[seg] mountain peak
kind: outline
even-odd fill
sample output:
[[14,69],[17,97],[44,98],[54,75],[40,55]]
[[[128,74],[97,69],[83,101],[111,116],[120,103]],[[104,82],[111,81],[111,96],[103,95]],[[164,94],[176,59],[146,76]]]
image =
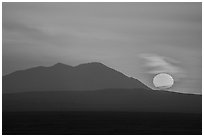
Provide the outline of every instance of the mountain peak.
[[[80,64],[77,66],[75,67],[88,66],[105,66],[105,65],[99,62],[90,62],[88,63]],[[106,65],[106,67],[107,67],[107,66]]]
[[72,66],[58,62],[59,63],[57,63],[50,67],[75,67],[88,66],[106,66],[107,68],[107,66],[99,62],[92,62],[80,64],[76,66]]
[[64,67],[62,68],[67,67],[73,67],[62,63],[57,63],[52,66],[50,67],[57,67],[61,68]]
[[67,65],[59,62],[53,65],[54,66],[67,66]]

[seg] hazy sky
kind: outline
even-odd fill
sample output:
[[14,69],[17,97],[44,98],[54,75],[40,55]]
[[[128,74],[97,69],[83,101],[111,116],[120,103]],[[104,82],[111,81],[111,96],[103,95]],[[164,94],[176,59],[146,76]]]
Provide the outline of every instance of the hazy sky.
[[20,69],[24,69],[40,65],[49,66],[59,62],[74,66],[82,63],[93,62],[100,62],[127,75],[138,79],[150,87],[153,87],[152,80],[154,75],[161,72],[166,72],[172,75],[175,81],[171,90],[184,92],[197,93],[201,93],[202,87],[202,3],[3,3],[3,54],[3,74],[7,74]]

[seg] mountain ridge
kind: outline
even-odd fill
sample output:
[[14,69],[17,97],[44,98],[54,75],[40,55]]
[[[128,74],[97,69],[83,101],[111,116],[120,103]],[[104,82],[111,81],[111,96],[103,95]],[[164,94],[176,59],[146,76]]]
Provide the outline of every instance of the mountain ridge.
[[14,72],[3,77],[3,91],[12,92],[18,91],[23,90],[21,91],[38,90],[93,90],[111,88],[138,88],[151,89],[138,80],[127,76],[120,72],[101,63],[97,62],[89,62],[91,63],[80,64],[76,66],[71,66],[61,63],[57,63],[53,65],[48,67],[40,66],[27,69]]

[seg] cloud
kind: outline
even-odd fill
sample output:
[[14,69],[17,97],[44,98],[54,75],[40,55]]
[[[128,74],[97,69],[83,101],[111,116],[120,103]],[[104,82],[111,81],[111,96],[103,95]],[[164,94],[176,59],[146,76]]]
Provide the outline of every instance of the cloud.
[[49,48],[53,46],[58,47],[63,47],[69,45],[70,45],[75,41],[75,37],[74,36],[70,34],[65,34],[61,33],[60,34],[61,30],[57,31],[59,29],[55,27],[50,28],[52,27],[46,28],[41,26],[28,24],[27,23],[23,23],[19,21],[11,20],[5,20],[7,21],[3,21],[2,25],[3,33],[3,38],[4,42],[9,42],[13,41],[17,43],[28,42],[26,43],[31,43],[36,46],[38,45],[42,47],[48,46],[47,47]]
[[182,69],[179,65],[179,61],[175,60],[171,58],[166,57],[155,54],[150,54],[144,53],[146,54],[140,54],[139,57],[145,60],[145,68],[149,69],[148,70],[147,73],[151,74],[166,73],[171,74],[174,78],[174,79],[178,81],[180,78],[184,78],[186,76],[185,73],[184,69]]

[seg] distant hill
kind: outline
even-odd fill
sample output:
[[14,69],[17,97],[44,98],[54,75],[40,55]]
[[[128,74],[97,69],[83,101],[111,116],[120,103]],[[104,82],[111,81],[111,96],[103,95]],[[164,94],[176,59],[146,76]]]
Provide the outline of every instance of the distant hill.
[[145,85],[138,80],[133,78],[128,77],[121,73],[113,69],[108,67],[101,63],[94,62],[92,63],[82,64],[74,67],[60,63],[54,65],[49,67],[42,67],[42,66],[14,72],[3,77],[2,85],[3,87],[3,93],[9,93],[29,91],[50,91],[58,90],[56,91],[67,90],[87,90],[110,89],[108,88],[127,89],[139,88],[144,89],[150,89]]
[[114,111],[147,112],[171,112],[194,113],[202,113],[202,96],[200,95],[187,94],[177,93],[166,91],[149,90],[141,89],[105,89],[107,90],[84,91],[44,91],[40,92],[36,91],[31,92],[3,94],[2,103],[3,103],[2,107],[4,112],[7,111]]

